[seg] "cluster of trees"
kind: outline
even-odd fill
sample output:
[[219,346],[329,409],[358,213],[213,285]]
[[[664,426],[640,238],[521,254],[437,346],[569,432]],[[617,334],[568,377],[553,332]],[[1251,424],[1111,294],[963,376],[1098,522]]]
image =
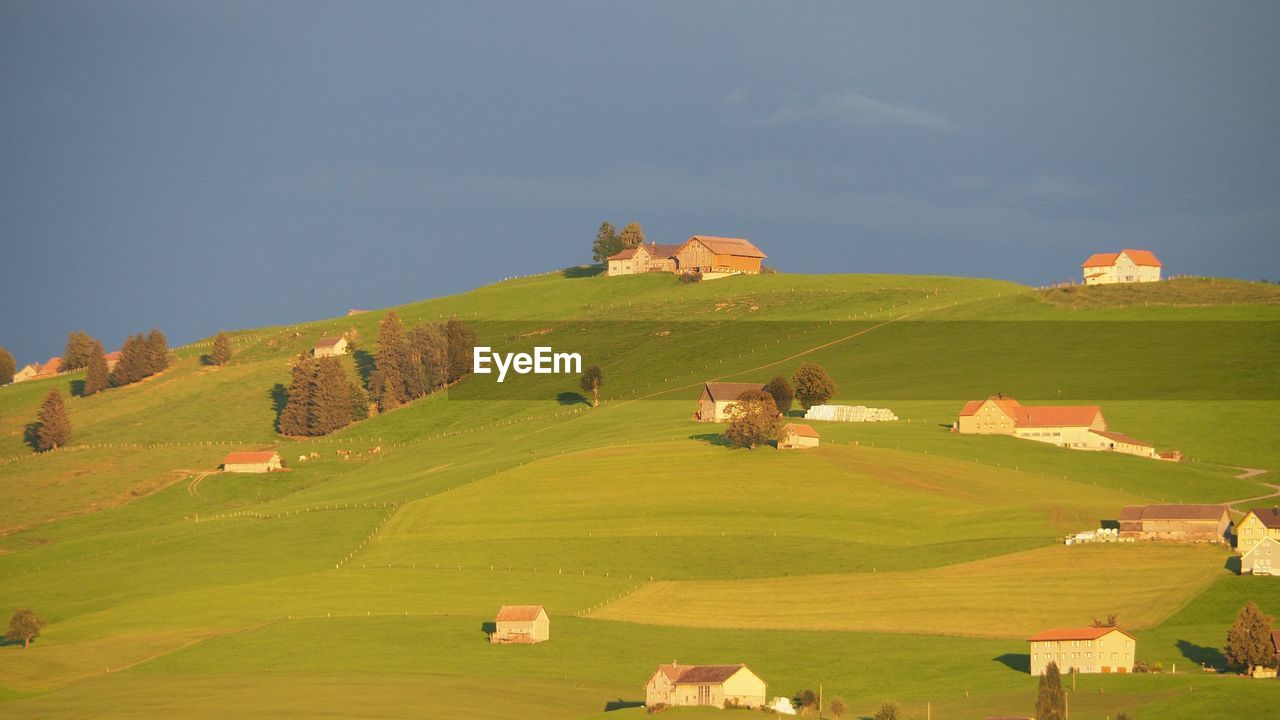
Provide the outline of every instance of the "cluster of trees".
[[[139,334],[130,336],[121,347],[120,357],[108,377],[109,386],[118,387],[137,382],[145,378],[163,371],[169,366],[167,337],[159,330],[154,328],[146,335]],[[86,380],[86,392],[89,384],[87,375]],[[101,365],[105,369],[105,359]]]
[[60,373],[84,368],[87,374],[80,394],[85,396],[94,394],[110,386],[110,382],[104,348],[101,342],[82,331],[69,333],[59,368]]
[[604,262],[608,257],[626,249],[637,247],[645,242],[645,235],[639,222],[628,223],[619,233],[611,222],[606,221],[601,223],[593,242],[592,249],[593,260],[597,262]]
[[[807,715],[812,712],[817,712],[821,717],[822,694],[810,689],[804,689],[796,692],[791,699],[792,706],[803,715]],[[891,702],[886,701],[874,716],[875,720],[897,720],[897,706]],[[848,705],[839,697],[833,697],[827,706],[828,711],[838,720],[848,711]]]
[[476,340],[474,331],[459,320],[453,318],[444,324],[423,323],[410,328],[407,333],[398,314],[392,311],[381,322],[377,353],[374,362],[375,368],[369,379],[369,391],[381,411],[385,412],[457,381],[472,371],[472,351]]
[[32,609],[17,609],[11,617],[6,635],[6,639],[12,642],[22,642],[24,649],[29,647],[31,641],[39,636],[41,631],[47,622]]
[[766,384],[762,390],[745,392],[725,411],[730,419],[724,435],[733,445],[750,449],[777,438],[781,425],[780,418],[788,414],[795,399],[799,399],[804,408],[824,403],[836,393],[836,384],[819,364],[805,363],[798,368],[790,383],[784,376],[776,376]]
[[278,430],[283,434],[293,436],[312,436],[328,434],[368,415],[368,397],[363,388],[351,380],[338,358],[312,358],[301,354],[293,366],[291,382],[287,392],[287,402],[280,415]]

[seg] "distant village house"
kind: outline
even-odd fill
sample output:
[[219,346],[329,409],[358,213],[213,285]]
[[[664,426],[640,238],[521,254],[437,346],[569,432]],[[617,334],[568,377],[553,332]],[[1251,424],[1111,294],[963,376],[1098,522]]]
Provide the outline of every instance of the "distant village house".
[[1241,556],[1241,574],[1262,575],[1280,575],[1280,542],[1272,537],[1264,537],[1262,541],[1254,545]]
[[1107,423],[1099,406],[1023,406],[1016,399],[997,395],[984,400],[971,401],[962,408],[953,430],[962,434],[1003,434],[1074,449],[1116,452],[1150,458],[1156,458],[1155,449],[1150,444],[1108,429]]
[[701,422],[727,422],[727,408],[738,400],[740,395],[750,390],[763,390],[764,385],[757,383],[727,382],[706,382],[696,410],[692,419]]
[[1153,252],[1145,250],[1125,249],[1117,253],[1097,253],[1092,255],[1082,263],[1083,281],[1085,285],[1092,285],[1160,281],[1162,264]]
[[542,605],[511,605],[501,607],[496,617],[495,629],[490,638],[491,643],[506,644],[529,644],[542,642],[549,639],[549,617]]
[[278,453],[273,451],[262,451],[260,452],[232,452],[225,457],[222,464],[224,472],[257,473],[265,473],[283,470],[282,459]]
[[39,366],[36,364],[28,364],[15,373],[12,380],[15,383],[21,382],[35,378],[39,373]]
[[671,272],[675,273],[696,272],[714,276],[725,274],[754,274],[762,272],[762,260],[768,257],[747,239],[694,235],[682,244],[647,244],[624,250],[606,259],[607,275],[612,276],[636,274],[651,272]]
[[1169,541],[1222,543],[1229,542],[1231,523],[1229,511],[1225,505],[1200,504],[1161,504],[1162,505],[1127,506],[1122,508],[1119,520],[1119,539],[1134,541]]
[[766,684],[744,665],[681,665],[674,663],[660,665],[645,686],[646,706],[653,707],[657,705],[678,706],[696,706],[758,708],[766,703]]
[[778,449],[801,449],[819,447],[820,436],[809,424],[789,423],[784,425],[779,434]]
[[1085,628],[1067,628],[1047,630],[1028,639],[1030,646],[1030,672],[1034,676],[1043,674],[1049,662],[1055,662],[1062,673],[1076,672],[1081,673],[1130,673],[1133,669],[1136,644],[1135,638],[1118,627],[1089,627]]
[[1280,506],[1271,508],[1255,508],[1249,510],[1237,525],[1236,531],[1237,545],[1237,550],[1244,554],[1260,543],[1265,537],[1280,540]]
[[334,357],[346,354],[348,347],[348,342],[345,335],[334,337],[323,337],[316,343],[312,349],[312,353],[314,357]]

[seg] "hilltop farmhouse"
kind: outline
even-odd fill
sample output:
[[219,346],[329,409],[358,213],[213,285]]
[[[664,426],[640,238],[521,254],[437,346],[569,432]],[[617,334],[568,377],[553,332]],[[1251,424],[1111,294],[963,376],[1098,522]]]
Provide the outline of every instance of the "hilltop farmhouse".
[[1117,253],[1097,253],[1092,255],[1081,264],[1084,285],[1092,285],[1160,281],[1162,266],[1160,261],[1151,251],[1130,249],[1125,249]]
[[997,395],[984,400],[970,401],[961,410],[953,431],[963,434],[1003,434],[1074,449],[1116,452],[1150,458],[1157,457],[1154,448],[1148,443],[1109,430],[1099,406],[1023,406],[1016,399]]
[[1250,509],[1237,525],[1236,533],[1237,539],[1237,550],[1242,553],[1246,553],[1261,542],[1265,537],[1280,540],[1280,506],[1271,508],[1258,508]]
[[1172,541],[1222,543],[1229,542],[1231,523],[1228,508],[1224,505],[1196,504],[1167,504],[1162,505],[1128,506],[1122,508],[1119,520],[1119,539],[1133,541]]
[[542,605],[510,605],[501,607],[496,616],[495,629],[490,638],[490,642],[498,644],[532,644],[549,640],[549,617]]
[[1256,544],[1241,556],[1241,574],[1264,575],[1280,575],[1280,542],[1272,537],[1264,537],[1261,542]]
[[728,418],[726,413],[728,406],[736,402],[742,393],[752,390],[763,390],[764,385],[757,383],[727,382],[706,382],[693,417],[694,421],[705,422],[727,422]]
[[282,459],[278,453],[273,451],[261,451],[259,452],[232,452],[225,457],[222,464],[224,472],[261,473],[279,471],[283,469]]
[[746,239],[694,235],[682,244],[661,245],[655,243],[629,248],[607,258],[607,276],[638,274],[649,272],[672,272],[676,273],[695,272],[714,275],[725,274],[755,274],[761,272],[763,259],[767,257],[762,251]]
[[1129,673],[1133,670],[1136,641],[1134,637],[1118,627],[1053,628],[1028,638],[1030,645],[1030,673],[1034,676],[1043,674],[1049,662],[1055,662],[1062,673],[1076,672],[1081,673]]
[[681,665],[674,663],[660,665],[645,686],[646,699],[645,706],[652,707],[657,705],[680,706],[742,707],[755,708],[764,705],[766,701],[766,683],[744,665]]
[[17,383],[35,378],[39,373],[39,368],[38,364],[28,364],[20,369],[13,375],[12,382]]
[[312,351],[313,357],[334,357],[346,354],[349,344],[345,335],[336,337],[323,337],[313,346]]
[[799,449],[819,447],[820,436],[809,424],[789,423],[784,425],[780,433],[777,448],[782,449]]

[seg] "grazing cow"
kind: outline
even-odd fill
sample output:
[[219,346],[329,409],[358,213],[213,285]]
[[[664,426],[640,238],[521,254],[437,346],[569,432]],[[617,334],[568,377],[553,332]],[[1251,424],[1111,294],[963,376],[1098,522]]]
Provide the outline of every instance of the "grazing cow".
[[304,454],[299,456],[298,461],[299,463],[303,463],[307,461],[308,460],[308,456]]
[[320,453],[317,451],[313,451],[309,454],[312,459],[316,459],[320,458]]
[[382,451],[380,446],[376,446],[376,447],[371,448],[367,451],[371,454],[378,454]]

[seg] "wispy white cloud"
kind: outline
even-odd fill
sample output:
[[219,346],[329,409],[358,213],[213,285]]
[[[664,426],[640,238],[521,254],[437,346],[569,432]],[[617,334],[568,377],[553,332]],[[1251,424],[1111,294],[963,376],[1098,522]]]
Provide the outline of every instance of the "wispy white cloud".
[[822,121],[841,124],[870,126],[879,125],[898,125],[936,130],[953,130],[957,126],[944,115],[903,104],[877,99],[855,89],[825,94],[812,103],[801,105],[782,105],[767,116],[753,123],[757,126],[772,127],[808,121]]

